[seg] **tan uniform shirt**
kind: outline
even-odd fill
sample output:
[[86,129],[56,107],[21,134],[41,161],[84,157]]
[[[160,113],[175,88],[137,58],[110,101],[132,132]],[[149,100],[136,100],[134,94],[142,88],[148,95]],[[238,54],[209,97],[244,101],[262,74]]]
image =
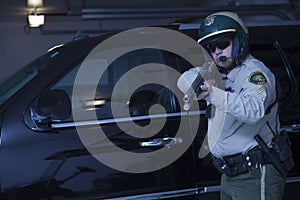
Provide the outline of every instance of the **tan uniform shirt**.
[[[228,74],[223,76],[226,91],[225,91],[213,86],[210,96],[211,103],[218,109],[225,113],[225,120],[221,131],[218,135],[217,139],[208,135],[208,140],[215,140],[210,147],[211,152],[218,157],[222,157],[239,153],[244,152],[258,145],[254,138],[254,136],[259,133],[269,146],[273,135],[266,122],[267,120],[274,131],[279,128],[279,124],[277,114],[278,105],[276,104],[273,106],[270,113],[266,115],[265,114],[266,109],[276,100],[276,82],[273,73],[261,62],[250,55],[249,55],[245,61],[239,66],[231,70]],[[213,129],[215,127],[209,127]]]

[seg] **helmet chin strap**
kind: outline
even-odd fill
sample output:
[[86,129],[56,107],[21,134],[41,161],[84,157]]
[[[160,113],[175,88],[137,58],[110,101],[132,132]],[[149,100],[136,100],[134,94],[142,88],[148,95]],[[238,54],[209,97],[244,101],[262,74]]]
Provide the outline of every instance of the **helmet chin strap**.
[[239,41],[237,36],[235,36],[233,40],[232,49],[232,55],[231,53],[233,60],[234,58],[234,61],[238,60],[239,54]]

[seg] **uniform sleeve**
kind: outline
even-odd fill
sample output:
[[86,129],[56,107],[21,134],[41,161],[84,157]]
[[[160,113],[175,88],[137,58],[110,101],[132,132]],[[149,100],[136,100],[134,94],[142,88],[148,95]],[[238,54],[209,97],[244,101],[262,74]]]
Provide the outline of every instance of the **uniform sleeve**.
[[210,95],[211,99],[211,103],[220,109],[224,110],[224,112],[228,113],[234,116],[238,120],[246,123],[253,124],[259,120],[264,117],[266,107],[268,107],[271,98],[266,96],[271,96],[272,88],[271,83],[269,83],[265,77],[265,75],[260,72],[254,72],[249,75],[246,79],[241,82],[242,86],[241,91],[237,91],[233,93],[224,91],[217,88],[213,87]]

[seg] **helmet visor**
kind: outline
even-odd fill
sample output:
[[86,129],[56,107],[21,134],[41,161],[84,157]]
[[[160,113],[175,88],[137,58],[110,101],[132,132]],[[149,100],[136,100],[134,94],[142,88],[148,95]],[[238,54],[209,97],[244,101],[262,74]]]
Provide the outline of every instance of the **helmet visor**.
[[220,40],[213,43],[210,43],[206,45],[206,48],[210,51],[208,52],[214,53],[216,49],[217,48],[223,50],[229,46],[230,44],[230,40],[226,39],[228,40]]

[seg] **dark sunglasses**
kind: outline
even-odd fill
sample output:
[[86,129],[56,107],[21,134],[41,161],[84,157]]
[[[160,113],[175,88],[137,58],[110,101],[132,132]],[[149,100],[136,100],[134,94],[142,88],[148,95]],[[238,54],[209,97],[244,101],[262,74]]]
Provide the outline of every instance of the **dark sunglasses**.
[[226,40],[221,40],[214,43],[210,44],[209,45],[208,43],[207,48],[211,53],[215,52],[216,48],[218,48],[222,50],[223,50],[229,46],[230,45],[230,41]]

